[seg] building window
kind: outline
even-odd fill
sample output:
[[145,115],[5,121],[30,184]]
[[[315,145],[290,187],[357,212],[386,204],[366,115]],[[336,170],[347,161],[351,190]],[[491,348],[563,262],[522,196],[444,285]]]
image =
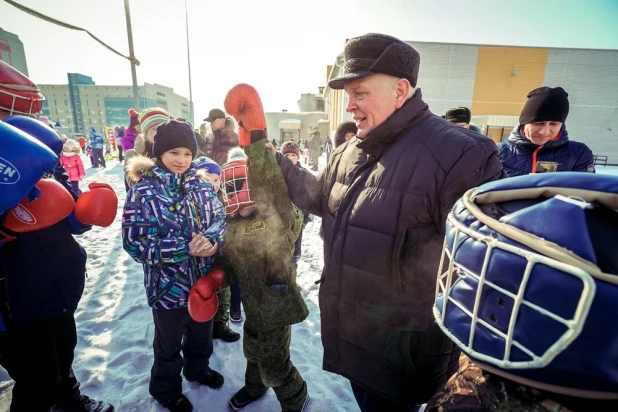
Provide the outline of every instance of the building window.
[[166,95],[165,94],[160,92],[156,92],[158,96],[166,97]]

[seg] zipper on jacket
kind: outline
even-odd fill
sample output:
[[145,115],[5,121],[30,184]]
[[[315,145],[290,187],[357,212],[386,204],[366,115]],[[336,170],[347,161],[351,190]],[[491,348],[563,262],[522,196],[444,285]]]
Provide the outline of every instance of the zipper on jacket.
[[398,252],[397,269],[401,291],[403,294],[405,291],[405,287],[406,283],[405,276],[406,258],[408,250],[409,244],[409,235],[408,231],[406,227],[400,248]]
[[[184,186],[185,175],[183,175],[180,180],[180,193],[182,198],[181,201],[183,206],[185,217],[187,220],[187,224],[189,232],[189,237],[191,237],[192,233],[196,231],[194,224],[194,220],[192,215],[190,203],[186,198],[186,192]],[[191,255],[190,259],[192,271],[192,284],[201,277],[201,275],[197,261],[197,257]]]
[[536,166],[537,160],[536,162],[538,152],[542,149],[543,146],[540,146],[536,149],[535,149],[532,155],[532,168],[531,173],[536,173]]
[[[531,173],[536,173],[536,166],[537,160],[536,162],[538,152],[542,149],[544,145],[542,145],[535,149],[532,156],[532,168]],[[562,129],[560,129],[557,134],[552,137],[549,141],[555,141],[559,139],[562,133]]]

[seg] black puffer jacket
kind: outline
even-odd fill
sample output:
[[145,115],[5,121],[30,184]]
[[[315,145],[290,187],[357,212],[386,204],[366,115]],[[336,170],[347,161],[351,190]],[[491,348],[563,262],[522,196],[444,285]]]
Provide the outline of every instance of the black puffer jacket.
[[323,218],[325,267],[319,292],[324,352],[324,369],[344,376],[384,396],[405,404],[418,404],[427,400],[446,380],[448,362],[454,346],[435,325],[432,310],[446,217],[455,201],[468,189],[504,176],[494,143],[476,132],[458,127],[432,114],[417,89],[412,98],[363,140],[355,137],[335,150],[325,170],[316,178],[309,173],[294,166],[282,154],[277,156],[293,201],[297,206]]
[[[81,298],[84,289],[86,273],[86,252],[74,238],[72,234],[82,234],[92,228],[78,222],[73,212],[70,216],[51,226],[31,232],[16,234],[16,239],[8,242],[0,250],[0,313],[7,329],[16,328],[60,315],[74,313]],[[77,201],[77,196],[68,184],[68,177],[61,166],[57,166],[53,177],[66,188]]]

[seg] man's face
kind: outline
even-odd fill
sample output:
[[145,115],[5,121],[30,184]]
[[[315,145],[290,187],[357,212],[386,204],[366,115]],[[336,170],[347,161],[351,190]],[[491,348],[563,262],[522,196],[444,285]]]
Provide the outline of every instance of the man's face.
[[225,119],[221,118],[217,119],[216,119],[211,122],[211,129],[214,131],[219,130],[223,128],[225,124]]
[[296,165],[298,161],[298,156],[294,153],[286,153],[285,156],[292,161],[293,164]]
[[358,137],[363,139],[374,129],[385,121],[398,107],[397,93],[393,86],[397,79],[381,74],[376,74],[367,77],[350,81],[345,84],[344,88],[349,96],[349,102],[345,110],[353,114],[353,118],[358,128]]
[[561,128],[563,123],[555,121],[547,121],[543,122],[537,122],[533,123],[525,124],[523,129],[523,133],[526,138],[532,142],[537,145],[543,145],[557,135]]

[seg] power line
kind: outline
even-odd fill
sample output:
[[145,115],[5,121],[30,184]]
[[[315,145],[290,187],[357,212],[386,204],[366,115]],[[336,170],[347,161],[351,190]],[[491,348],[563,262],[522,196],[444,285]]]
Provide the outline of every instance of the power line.
[[135,57],[126,56],[116,50],[98,38],[87,30],[70,24],[66,23],[45,15],[11,0],[4,0],[9,4],[31,15],[51,23],[73,30],[86,32],[89,36],[112,52],[128,60],[139,67],[140,63]]

